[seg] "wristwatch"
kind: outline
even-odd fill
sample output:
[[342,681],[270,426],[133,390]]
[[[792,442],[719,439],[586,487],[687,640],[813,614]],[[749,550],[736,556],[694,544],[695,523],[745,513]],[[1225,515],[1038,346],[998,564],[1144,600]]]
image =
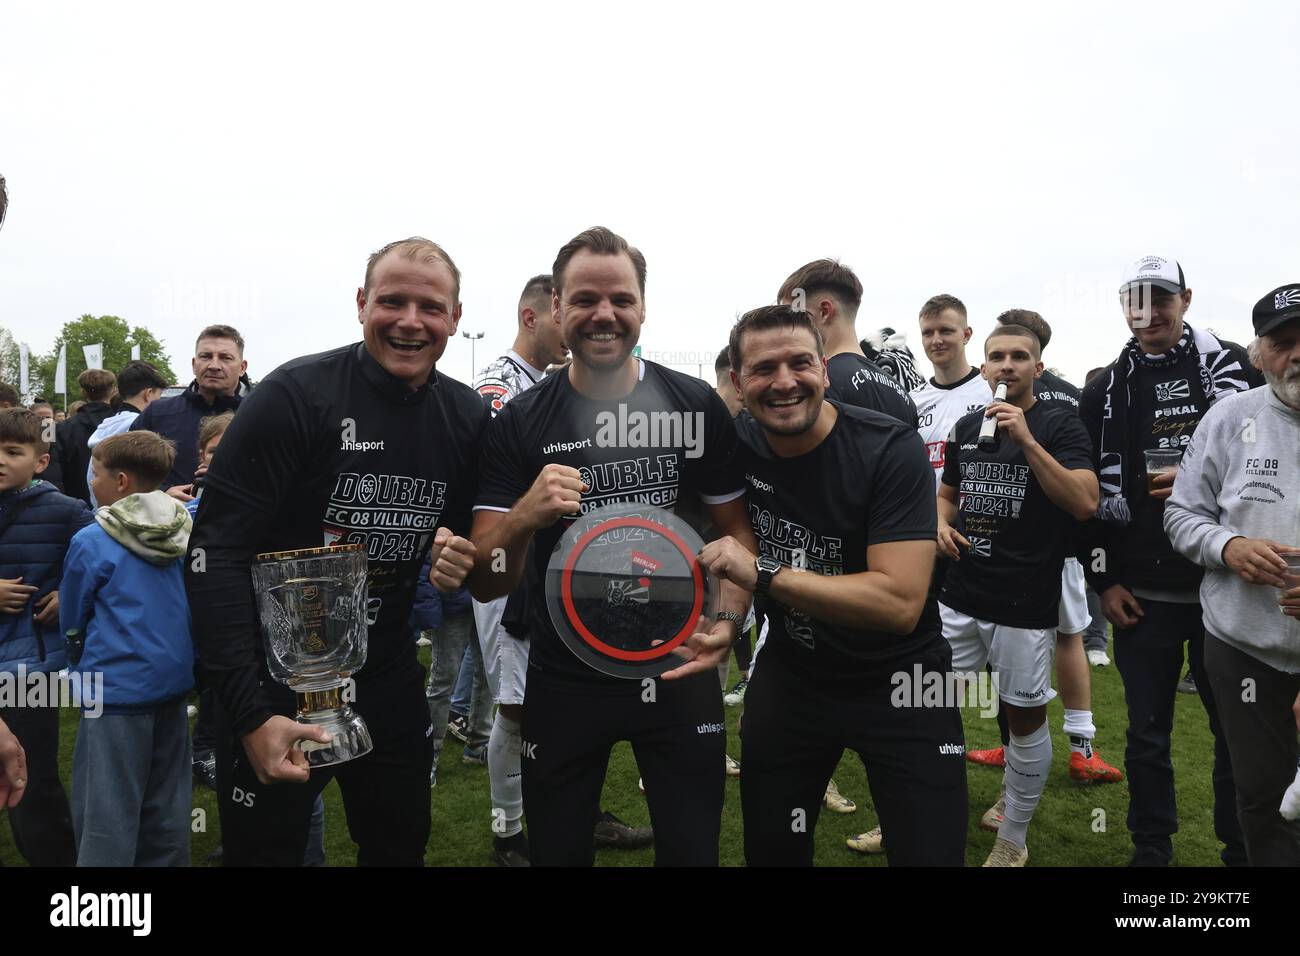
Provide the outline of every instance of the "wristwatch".
[[773,558],[766,556],[756,558],[757,579],[754,591],[755,602],[766,601],[769,587],[775,574],[781,570],[782,564]]
[[719,610],[716,615],[716,620],[723,620],[731,622],[735,625],[736,633],[739,634],[743,628],[744,619],[738,612],[729,610]]

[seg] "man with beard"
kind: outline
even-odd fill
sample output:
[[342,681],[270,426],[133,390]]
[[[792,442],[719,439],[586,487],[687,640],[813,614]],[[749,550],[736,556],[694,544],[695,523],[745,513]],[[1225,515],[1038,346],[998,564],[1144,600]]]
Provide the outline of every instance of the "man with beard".
[[1300,473],[1295,464],[1300,441],[1300,282],[1268,292],[1253,308],[1253,323],[1257,338],[1252,349],[1268,386],[1233,395],[1215,404],[1204,416],[1184,454],[1163,521],[1174,549],[1206,570],[1200,588],[1204,628],[1204,662],[1231,757],[1240,822],[1249,863],[1255,866],[1300,866],[1300,824],[1294,800],[1288,808],[1283,802],[1295,775],[1297,748],[1294,706],[1300,693],[1300,511]]
[[[473,536],[480,558],[469,582],[476,599],[485,601],[513,591],[525,574],[534,597],[529,603],[531,645],[522,725],[524,810],[529,824],[532,862],[537,865],[592,865],[592,827],[613,743],[630,740],[645,785],[659,865],[717,865],[724,789],[725,733],[715,667],[728,654],[749,603],[739,588],[723,583],[718,620],[686,641],[695,658],[658,679],[648,700],[644,683],[600,674],[572,654],[554,629],[543,596],[546,569],[555,546],[576,515],[604,505],[639,501],[670,509],[687,494],[703,497],[717,530],[753,547],[739,474],[734,471],[735,431],[725,405],[706,383],[632,356],[645,318],[645,258],[623,239],[604,227],[593,227],[562,246],[554,264],[552,307],[573,357],[571,365],[513,399],[493,420],[485,445]],[[702,446],[690,449],[660,433],[635,447],[606,444],[598,425],[601,416],[655,414],[699,421]]]
[[[423,690],[423,673],[407,624],[420,568],[432,545],[432,583],[446,593],[460,586],[473,563],[474,547],[464,536],[470,517],[480,439],[490,415],[474,390],[437,373],[435,367],[460,319],[459,272],[445,250],[426,239],[413,238],[389,244],[371,256],[355,300],[364,341],[291,361],[268,375],[236,414],[206,475],[185,571],[196,643],[217,703],[217,780],[225,865],[298,866],[304,858],[313,803],[332,778],[339,781],[359,865],[422,865],[430,827],[431,728]],[[294,693],[270,677],[249,573],[255,554],[336,545],[363,544],[368,555],[368,658],[356,675],[354,707],[367,724],[375,746],[355,760],[310,770],[298,741],[330,742],[326,730],[292,720]]]
[[954,699],[913,709],[913,694],[898,694],[900,682],[951,671],[951,654],[940,632],[937,604],[927,594],[934,553],[935,505],[924,448],[914,428],[884,414],[824,399],[828,383],[820,336],[808,313],[771,305],[745,314],[731,332],[732,376],[749,412],[738,419],[751,519],[762,557],[731,537],[706,544],[700,562],[714,574],[750,592],[771,623],[761,668],[756,668],[746,697],[741,784],[746,860],[751,865],[812,865],[814,831],[827,781],[846,748],[857,751],[867,770],[876,807],[891,835],[888,849],[891,865],[963,865],[967,807],[961,717]]

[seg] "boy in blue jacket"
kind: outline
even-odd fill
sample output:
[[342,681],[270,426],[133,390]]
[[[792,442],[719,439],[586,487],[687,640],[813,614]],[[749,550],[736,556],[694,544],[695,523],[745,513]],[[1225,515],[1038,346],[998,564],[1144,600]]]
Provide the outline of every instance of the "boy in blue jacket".
[[73,758],[73,813],[79,866],[181,866],[189,864],[191,754],[185,700],[193,685],[194,654],[181,567],[193,523],[183,505],[158,489],[173,466],[175,445],[150,431],[133,431],[109,437],[97,445],[92,455],[93,489],[100,506],[93,523],[75,535],[68,551],[61,590],[61,625],[69,640],[71,665],[82,673],[82,682],[102,679],[100,716],[83,711]]
[[57,673],[66,666],[64,643],[58,625],[58,588],[66,552],[74,534],[93,519],[84,502],[65,496],[39,476],[49,464],[49,443],[53,433],[36,413],[23,408],[0,409],[0,671],[13,686],[26,688],[42,681],[46,689],[41,705],[0,706],[0,722],[6,723],[27,755],[27,783],[22,803],[9,809],[10,823],[18,853],[32,866],[71,866],[75,861],[75,847],[68,798],[58,775],[59,721]]

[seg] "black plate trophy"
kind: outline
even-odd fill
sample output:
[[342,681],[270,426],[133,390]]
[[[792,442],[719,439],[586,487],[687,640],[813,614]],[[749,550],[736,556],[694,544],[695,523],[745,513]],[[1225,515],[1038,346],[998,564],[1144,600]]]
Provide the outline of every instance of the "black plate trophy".
[[251,569],[264,637],[268,667],[273,677],[297,692],[297,721],[325,728],[333,737],[329,744],[301,740],[298,746],[306,755],[310,766],[325,766],[344,762],[368,753],[374,745],[363,719],[343,700],[343,690],[350,678],[365,662],[367,650],[367,555],[361,543],[259,554]]
[[704,543],[690,526],[667,511],[649,505],[623,504],[599,507],[577,519],[557,544],[548,566],[545,591],[550,618],[563,641],[575,655],[594,669],[619,678],[651,678],[686,663],[691,657],[683,646],[694,631],[708,628],[716,609],[719,583],[705,572],[696,558]]

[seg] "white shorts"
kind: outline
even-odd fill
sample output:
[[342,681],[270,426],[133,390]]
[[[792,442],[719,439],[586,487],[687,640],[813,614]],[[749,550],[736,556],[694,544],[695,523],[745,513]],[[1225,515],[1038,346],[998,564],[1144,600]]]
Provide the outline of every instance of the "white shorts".
[[1088,610],[1085,589],[1085,579],[1081,564],[1076,558],[1067,558],[1064,563],[1061,580],[1061,595],[1059,607],[1058,633],[1069,635],[1082,634],[1091,623],[1091,617]]
[[1025,707],[1044,705],[1054,695],[1050,687],[1055,635],[1051,628],[1028,629],[1005,626],[977,620],[939,602],[944,636],[952,647],[952,667],[955,672],[983,673],[986,664],[991,665],[996,679],[999,698],[1010,704]]
[[530,640],[517,638],[505,631],[501,623],[508,597],[501,597],[485,604],[474,600],[473,609],[488,686],[495,704],[522,705],[524,699]]

